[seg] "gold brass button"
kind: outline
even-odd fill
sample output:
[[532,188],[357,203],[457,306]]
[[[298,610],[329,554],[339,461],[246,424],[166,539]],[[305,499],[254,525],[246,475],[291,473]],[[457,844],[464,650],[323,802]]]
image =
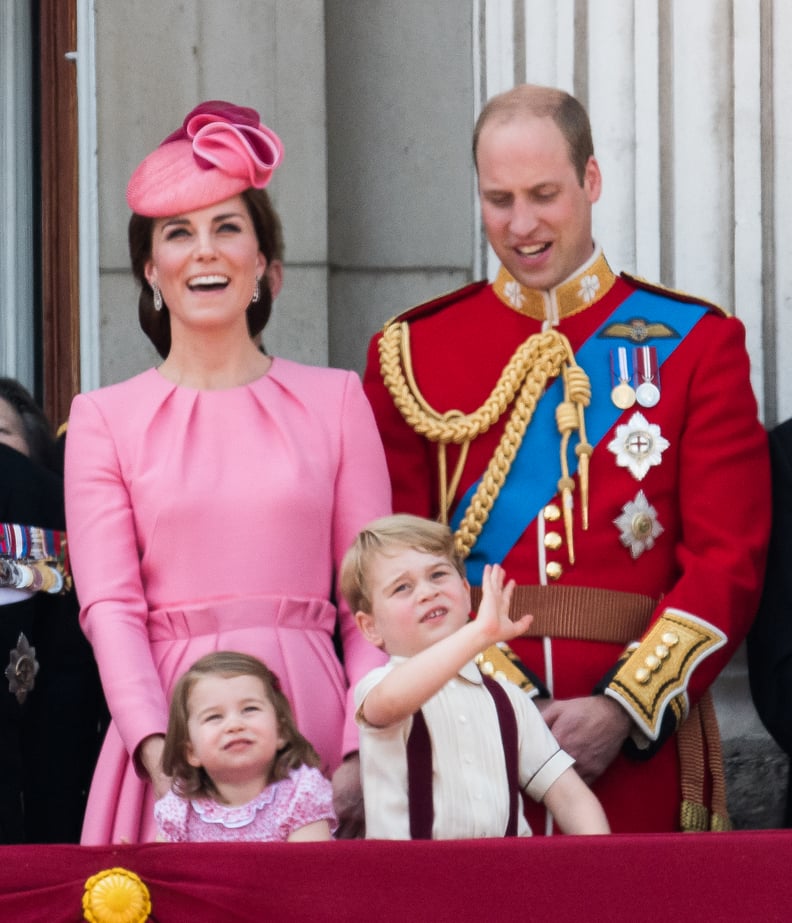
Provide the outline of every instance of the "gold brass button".
[[669,657],[670,653],[669,649],[666,645],[662,644],[658,644],[655,648],[655,652],[656,656],[663,660]]
[[494,668],[493,664],[489,661],[485,661],[480,664],[480,671],[487,676],[491,676],[494,672]]
[[543,514],[546,521],[554,522],[560,519],[561,515],[561,511],[558,505],[554,504],[549,504],[543,509]]
[[552,580],[557,580],[563,575],[563,567],[559,562],[551,561],[546,566],[546,575]]
[[636,669],[635,678],[639,684],[644,684],[648,683],[651,677],[651,671],[645,668],[639,668],[637,671]]
[[663,633],[661,637],[662,642],[670,648],[674,646],[679,643],[679,637],[676,633],[671,631],[668,631]]
[[560,534],[554,531],[545,533],[544,542],[545,547],[551,550],[557,550],[563,545],[563,540]]
[[657,671],[661,665],[660,659],[654,655],[650,654],[645,658],[645,663],[648,668],[653,671]]

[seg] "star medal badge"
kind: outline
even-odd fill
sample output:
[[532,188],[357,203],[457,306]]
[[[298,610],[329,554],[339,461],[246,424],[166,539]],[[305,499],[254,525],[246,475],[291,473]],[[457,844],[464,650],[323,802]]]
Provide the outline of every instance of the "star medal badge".
[[636,394],[631,384],[632,373],[630,366],[630,356],[626,347],[618,347],[610,352],[611,375],[612,383],[611,398],[612,402],[618,409],[625,410],[633,406],[636,400]]
[[19,704],[23,704],[29,692],[34,688],[36,675],[39,669],[39,664],[36,658],[36,649],[30,645],[24,633],[20,633],[16,648],[9,651],[10,657],[9,663],[5,669],[4,674],[9,683],[9,692],[14,694]]
[[613,522],[620,533],[620,540],[623,546],[629,550],[632,558],[637,559],[644,551],[649,550],[654,546],[655,540],[665,531],[658,520],[656,510],[648,501],[643,491],[639,490],[634,499],[624,504],[621,514]]
[[648,408],[656,406],[660,399],[660,392],[659,369],[656,348],[651,346],[641,346],[634,349],[634,356],[637,380],[636,397],[638,404],[643,407]]
[[636,480],[642,480],[652,466],[659,465],[662,460],[662,454],[670,445],[669,441],[662,436],[659,425],[649,423],[640,411],[636,411],[626,424],[617,425],[615,437],[608,443],[608,448],[616,457],[616,462],[619,467],[627,467]]

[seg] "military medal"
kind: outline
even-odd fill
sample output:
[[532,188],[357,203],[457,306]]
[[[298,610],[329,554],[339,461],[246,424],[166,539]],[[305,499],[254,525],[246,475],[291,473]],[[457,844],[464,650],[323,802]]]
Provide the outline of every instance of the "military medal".
[[642,346],[635,349],[634,354],[637,379],[636,397],[637,401],[642,407],[649,408],[656,406],[660,399],[659,376],[659,369],[655,347],[647,346]]
[[614,358],[614,350],[611,350],[610,356],[612,384],[611,401],[618,409],[625,410],[633,406],[636,400],[636,393],[630,383],[631,375],[629,364],[629,355],[626,347],[617,347]]
[[19,562],[16,565],[18,577],[17,589],[27,589],[33,586],[35,575],[33,569],[29,565]]

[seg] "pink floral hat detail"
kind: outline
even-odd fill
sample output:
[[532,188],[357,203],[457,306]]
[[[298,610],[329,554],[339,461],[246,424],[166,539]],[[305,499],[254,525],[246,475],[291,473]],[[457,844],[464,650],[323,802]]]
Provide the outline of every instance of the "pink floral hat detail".
[[261,123],[258,113],[253,109],[213,99],[200,104],[187,115],[182,126],[163,141],[134,171],[127,187],[127,202],[135,213],[149,217],[168,217],[208,206],[234,196],[249,188],[265,188],[283,157],[283,147],[278,135]]

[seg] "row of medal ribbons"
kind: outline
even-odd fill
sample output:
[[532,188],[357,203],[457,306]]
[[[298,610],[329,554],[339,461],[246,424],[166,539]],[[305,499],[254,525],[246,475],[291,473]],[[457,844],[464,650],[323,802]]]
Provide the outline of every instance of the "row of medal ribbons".
[[660,382],[658,361],[655,346],[639,346],[631,349],[622,346],[611,350],[610,356],[612,385],[611,400],[616,407],[623,410],[629,409],[636,403],[645,408],[655,407],[660,398]]

